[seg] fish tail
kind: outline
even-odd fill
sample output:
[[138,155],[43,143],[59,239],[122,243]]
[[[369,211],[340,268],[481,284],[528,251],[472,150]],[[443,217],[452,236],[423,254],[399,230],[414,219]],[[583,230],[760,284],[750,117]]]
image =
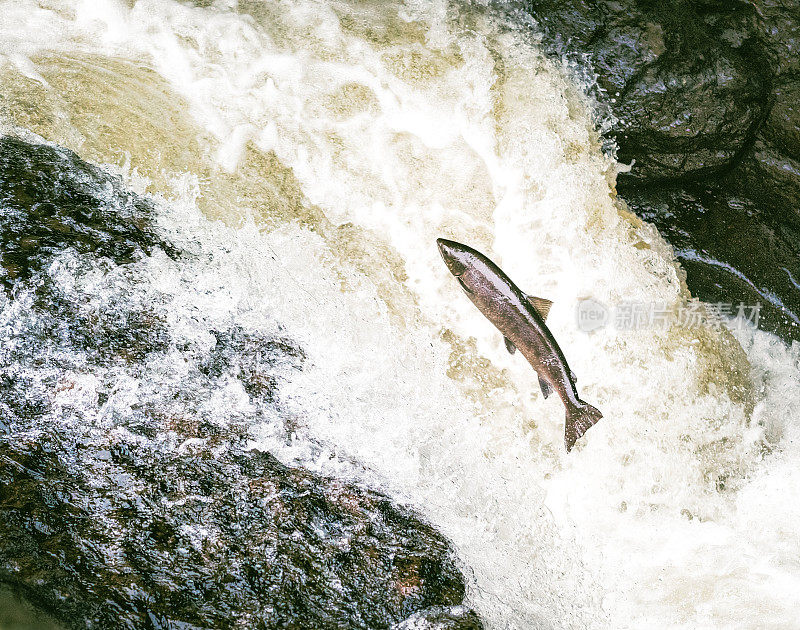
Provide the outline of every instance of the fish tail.
[[577,440],[590,428],[602,418],[602,413],[593,406],[580,400],[578,405],[571,405],[567,407],[565,427],[565,439],[566,449],[569,453]]

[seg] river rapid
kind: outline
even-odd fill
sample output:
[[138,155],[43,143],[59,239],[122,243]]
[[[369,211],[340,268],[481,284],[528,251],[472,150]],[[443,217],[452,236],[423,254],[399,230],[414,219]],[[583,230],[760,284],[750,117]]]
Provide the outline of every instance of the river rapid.
[[[721,327],[709,319],[690,327],[678,325],[677,314],[690,297],[671,248],[616,197],[615,178],[622,166],[602,150],[601,117],[577,69],[541,54],[532,26],[511,11],[476,3],[421,2],[89,0],[0,1],[0,122],[3,131],[33,142],[58,144],[122,177],[127,188],[154,200],[160,230],[194,257],[176,260],[153,254],[144,263],[150,285],[130,299],[169,302],[169,326],[184,338],[203,341],[219,326],[234,324],[246,331],[278,331],[304,348],[308,366],[290,375],[280,397],[294,429],[289,440],[269,413],[247,413],[251,446],[313,471],[364,482],[413,507],[453,543],[467,582],[467,601],[488,628],[791,628],[800,615],[800,349],[740,321]],[[605,416],[568,455],[563,448],[564,406],[554,397],[544,401],[529,365],[506,352],[499,334],[465,298],[439,258],[434,239],[442,236],[470,244],[496,260],[524,291],[554,300],[548,323],[576,374],[582,398],[600,408]],[[578,327],[575,305],[588,298],[610,305],[628,301],[664,304],[670,326],[628,330],[610,325],[588,333]],[[168,355],[119,389],[116,406],[141,392],[181,388],[181,357]],[[63,260],[60,281],[113,309],[120,295],[95,276],[81,276]],[[247,403],[233,386],[203,394],[204,412],[220,423]],[[65,406],[97,405],[98,379],[82,373],[61,394]]]

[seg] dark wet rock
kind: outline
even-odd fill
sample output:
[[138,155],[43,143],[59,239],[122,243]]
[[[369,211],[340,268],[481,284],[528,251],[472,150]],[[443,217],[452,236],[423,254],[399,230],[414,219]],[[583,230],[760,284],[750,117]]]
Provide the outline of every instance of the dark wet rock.
[[604,98],[619,119],[609,133],[618,142],[621,161],[636,161],[631,178],[670,180],[690,175],[697,177],[726,168],[745,147],[767,112],[770,78],[768,56],[759,43],[755,8],[743,2],[651,2],[631,0],[601,0],[565,3],[535,0],[524,3],[522,10],[529,12],[560,52],[588,53]]
[[13,137],[0,137],[0,230],[2,237],[0,257],[1,274],[0,281],[6,289],[12,288],[18,280],[27,280],[50,262],[52,255],[69,249],[110,259],[117,264],[131,262],[144,252],[150,252],[156,246],[172,253],[172,248],[159,237],[150,222],[152,208],[146,201],[123,189],[121,180],[82,160],[68,149],[28,143]]
[[620,146],[619,157],[622,161],[635,163],[630,176],[639,179],[667,181],[688,176],[699,178],[727,168],[738,154],[743,151],[764,114],[764,88],[742,68],[740,59],[721,57],[699,67],[695,60],[677,60],[668,68],[656,66],[646,68],[628,84],[619,97],[616,112],[621,121],[614,138]]
[[[127,294],[110,296],[107,301],[75,301],[68,288],[46,281],[37,283],[31,298],[31,307],[52,316],[41,321],[19,345],[24,347],[35,343],[41,348],[65,342],[92,353],[94,360],[109,362],[126,361],[130,362],[143,361],[148,354],[166,350],[169,344],[164,313],[143,301],[141,293],[134,290]],[[131,308],[131,303],[139,301],[138,308]],[[72,325],[64,326],[64,321],[70,321]]]
[[[194,305],[193,275],[190,255],[177,255],[154,224],[154,207],[123,189],[119,181],[62,150],[4,139],[0,167],[0,247],[4,256],[6,295],[0,294],[0,587],[18,595],[67,626],[81,628],[388,628],[420,613],[441,628],[480,627],[475,615],[460,609],[466,589],[449,543],[414,512],[363,486],[281,463],[267,448],[282,449],[300,443],[315,463],[328,449],[298,434],[297,418],[286,412],[281,388],[306,362],[305,352],[273,322],[247,328],[228,317],[218,321]],[[151,279],[165,263],[178,278],[176,295],[157,289]],[[20,245],[32,233],[40,239],[37,247]],[[256,429],[264,453],[251,447]],[[70,229],[51,231],[51,218]]]
[[[800,257],[800,225],[795,227],[766,215],[751,199],[730,194],[722,197],[717,189],[694,186],[687,188],[656,188],[628,193],[628,202],[638,209],[640,216],[655,225],[672,245],[678,258],[695,286],[703,286],[703,299],[711,304],[730,305],[731,315],[738,313],[739,306],[761,305],[757,323],[748,308],[741,313],[761,327],[773,330],[791,330],[799,322],[792,317],[800,311],[800,300],[797,291],[798,276],[793,272]],[[748,238],[742,240],[741,233],[747,234]]]
[[483,627],[476,614],[464,606],[457,606],[453,607],[433,607],[414,614],[404,621],[392,627],[392,630],[479,630]]
[[[207,452],[181,456],[120,439],[109,445],[84,445],[80,457],[93,465],[82,470],[67,462],[74,457],[52,436],[32,441],[0,437],[0,581],[6,582],[71,627],[114,628],[178,627],[193,628],[386,628],[424,608],[459,604],[464,598],[464,585],[446,540],[408,511],[393,505],[386,497],[357,486],[284,466],[268,453],[230,450],[220,457]],[[450,615],[452,624],[429,627],[476,628],[480,625],[453,625],[461,616]]]
[[[800,6],[793,0],[722,0],[659,2],[652,0],[535,0],[510,4],[515,12],[533,19],[551,50],[588,64],[597,75],[597,97],[616,117],[607,134],[617,144],[619,160],[634,163],[630,173],[619,176],[618,191],[638,215],[654,221],[683,256],[690,290],[703,300],[729,302],[770,292],[763,326],[790,339],[800,339],[800,260],[795,246],[800,203]],[[715,263],[702,262],[711,256]]]
[[553,44],[562,46],[571,47],[575,50],[583,50],[589,47],[604,27],[606,9],[593,0],[538,0],[527,2],[513,2],[509,3],[513,9],[527,14],[536,20],[540,29],[548,35],[548,41]]
[[755,7],[759,17],[758,24],[761,37],[772,58],[773,69],[776,75],[782,79],[793,74],[800,73],[800,16],[800,5],[794,0],[760,0],[750,3]]
[[216,342],[212,351],[200,368],[205,375],[218,377],[233,370],[242,383],[244,389],[251,397],[264,400],[269,403],[274,402],[272,395],[277,386],[277,379],[262,368],[265,361],[272,367],[278,365],[290,365],[297,368],[305,359],[305,354],[301,348],[289,340],[282,338],[262,338],[251,336],[239,327],[224,331],[213,331]]
[[788,156],[776,147],[762,140],[757,140],[751,152],[744,158],[736,170],[726,179],[730,184],[728,190],[734,189],[753,200],[763,212],[797,228],[800,223],[800,162]]
[[779,152],[794,160],[800,160],[800,79],[790,79],[777,86],[774,92],[774,103],[762,131],[763,138],[777,148]]

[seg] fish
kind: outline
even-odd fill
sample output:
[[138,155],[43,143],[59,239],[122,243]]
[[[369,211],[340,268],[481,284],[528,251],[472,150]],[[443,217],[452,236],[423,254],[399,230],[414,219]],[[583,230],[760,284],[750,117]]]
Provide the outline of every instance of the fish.
[[602,412],[579,398],[576,386],[576,378],[555,338],[545,323],[552,301],[527,295],[515,285],[503,271],[486,256],[466,245],[439,237],[436,243],[447,268],[476,307],[503,334],[507,350],[512,354],[518,349],[537,373],[540,387],[545,399],[555,390],[564,405],[566,413],[564,438],[567,452],[571,451],[576,441],[602,418]]

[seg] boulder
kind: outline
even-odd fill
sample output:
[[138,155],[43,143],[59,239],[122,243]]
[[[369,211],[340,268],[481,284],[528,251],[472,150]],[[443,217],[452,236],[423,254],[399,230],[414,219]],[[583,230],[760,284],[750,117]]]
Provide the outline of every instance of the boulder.
[[[266,447],[253,448],[252,426],[270,427],[274,448],[292,445],[296,417],[282,408],[280,389],[306,362],[304,350],[275,323],[243,325],[228,319],[216,326],[199,308],[182,312],[173,295],[153,285],[150,264],[170,264],[177,275],[192,256],[175,248],[158,227],[154,204],[126,190],[121,180],[59,148],[0,138],[0,244],[4,291],[0,293],[0,589],[30,603],[65,626],[77,628],[389,628],[419,614],[442,627],[481,627],[474,614],[462,609],[466,588],[450,543],[414,511],[361,484],[304,469],[301,462],[284,463]],[[325,447],[306,435],[307,447],[316,459]]]
[[634,164],[629,173],[619,175],[618,192],[641,217],[654,221],[664,237],[674,245],[687,270],[687,283],[695,295],[708,302],[756,299],[766,309],[762,326],[789,339],[800,339],[800,260],[797,255],[798,218],[800,214],[800,87],[800,5],[790,0],[719,0],[660,2],[653,0],[576,0],[563,3],[547,0],[514,3],[512,7],[540,32],[549,51],[558,56],[569,55],[597,75],[596,98],[614,114],[607,135],[621,162]]

